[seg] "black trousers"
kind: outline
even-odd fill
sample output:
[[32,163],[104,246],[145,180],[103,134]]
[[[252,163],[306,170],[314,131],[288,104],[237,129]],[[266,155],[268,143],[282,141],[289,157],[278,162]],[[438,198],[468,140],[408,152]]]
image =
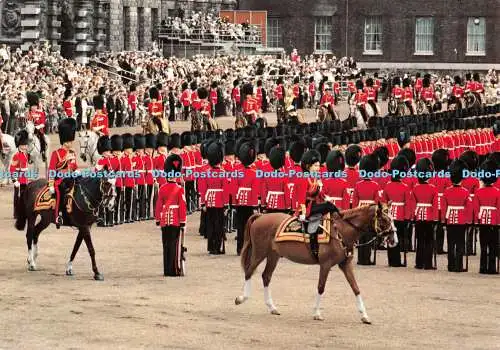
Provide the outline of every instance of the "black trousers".
[[190,112],[190,107],[188,106],[184,106],[183,109],[183,117],[186,122],[189,118]]
[[135,198],[133,219],[137,221],[140,220],[144,220],[146,216],[146,185],[137,185],[137,197]]
[[417,221],[415,224],[416,246],[416,260],[415,267],[418,269],[433,269],[433,264],[432,260],[433,256],[434,232],[434,223],[425,221]]
[[453,272],[464,272],[463,263],[463,257],[465,254],[465,237],[467,225],[447,225],[446,228],[447,228],[448,256],[448,271]]
[[123,222],[122,209],[123,203],[123,187],[116,187],[116,199],[114,211],[114,223],[115,225],[122,224]]
[[466,249],[467,255],[476,255],[475,248],[474,240],[475,236],[475,232],[474,227],[470,226],[466,229],[467,240],[467,244]]
[[24,203],[22,199],[27,186],[26,184],[20,184],[20,186],[18,187],[14,187],[14,202],[13,200],[14,208],[14,218],[16,218],[16,212],[17,208],[20,203]]
[[152,209],[151,211],[152,200],[153,190],[154,185],[150,184],[146,185],[146,190],[145,207],[146,219],[150,219],[153,215],[154,217],[154,207],[153,210],[153,214],[151,213]]
[[136,115],[136,110],[131,110],[131,114],[130,114],[128,122],[129,126],[133,126],[135,125]]
[[181,257],[180,227],[169,226],[165,226],[161,228],[162,234],[163,256],[163,262],[164,276],[180,276],[181,274],[180,255]]
[[205,228],[208,241],[208,251],[213,254],[220,254],[224,251],[223,247],[224,231],[224,208],[206,208],[206,215]]
[[496,274],[500,272],[497,269],[497,265],[496,261],[498,257],[499,253],[499,226],[483,225],[479,227],[479,236],[481,252],[480,255],[480,273],[487,274]]
[[437,223],[436,226],[436,246],[437,254],[444,254],[444,225],[441,223]]
[[[207,238],[207,230],[206,232],[207,224],[206,226],[207,215],[206,211],[203,211],[202,209],[200,216],[199,234],[205,238]],[[208,251],[210,251],[209,249]]]
[[133,192],[133,187],[125,187],[124,190],[124,196],[123,215],[123,219],[125,223],[128,223],[132,221],[132,212]]
[[195,208],[195,197],[196,193],[195,192],[194,181],[186,181],[185,183],[186,197],[186,202],[188,213],[194,212]]
[[253,215],[254,207],[250,206],[237,206],[236,209],[237,234],[237,254],[239,255],[243,247],[244,239],[244,232],[246,224],[251,215]]
[[40,130],[36,129],[35,128],[35,133],[38,138],[40,143],[41,153],[44,154],[45,154],[47,147],[46,141],[44,135]]
[[401,259],[401,246],[404,244],[406,232],[406,222],[402,221],[394,221],[397,230],[398,240],[398,244],[392,248],[388,247],[387,250],[388,262],[389,266],[394,267],[398,267],[402,266]]

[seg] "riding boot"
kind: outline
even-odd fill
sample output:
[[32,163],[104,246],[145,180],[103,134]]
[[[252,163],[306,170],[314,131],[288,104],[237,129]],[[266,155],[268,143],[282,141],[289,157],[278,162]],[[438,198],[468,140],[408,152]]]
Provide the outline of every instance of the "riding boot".
[[58,212],[58,214],[56,218],[56,228],[59,229],[60,229],[60,227],[63,223],[63,212],[65,203],[66,193],[66,189],[60,189],[59,208],[57,208]]
[[317,260],[318,260],[319,249],[318,236],[318,232],[316,232],[311,234],[310,235],[310,246],[313,257]]
[[105,211],[105,226],[108,227],[113,227],[114,225],[114,211],[110,210],[106,208]]

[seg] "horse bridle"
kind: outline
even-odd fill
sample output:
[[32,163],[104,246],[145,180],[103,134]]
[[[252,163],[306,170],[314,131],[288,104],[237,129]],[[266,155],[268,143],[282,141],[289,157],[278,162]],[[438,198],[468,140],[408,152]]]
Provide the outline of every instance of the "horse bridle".
[[[97,216],[100,208],[103,207],[106,201],[109,202],[110,199],[106,198],[103,197],[100,202],[96,205],[92,205],[92,200],[84,188],[84,187],[80,186],[80,189],[85,202],[88,208],[92,211],[93,215],[93,216]],[[103,188],[103,184],[106,182],[104,180],[100,180],[99,190],[101,194],[104,194]]]
[[[84,153],[85,154],[88,150],[89,146],[88,145],[90,137],[90,136],[88,133],[88,131],[84,131],[86,132],[82,135],[81,133],[79,136],[85,140],[84,145],[85,146],[80,145],[81,154],[82,153]],[[92,162],[92,158],[93,160],[95,154],[97,151],[97,146],[92,152],[90,155],[90,162]],[[83,148],[83,152],[82,151]]]

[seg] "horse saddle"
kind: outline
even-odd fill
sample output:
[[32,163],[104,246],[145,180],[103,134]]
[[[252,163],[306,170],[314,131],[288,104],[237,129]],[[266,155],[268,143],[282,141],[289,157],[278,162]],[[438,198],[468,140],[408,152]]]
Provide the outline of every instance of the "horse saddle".
[[[307,225],[303,225],[303,223],[299,221],[297,217],[291,216],[283,221],[278,228],[275,237],[275,242],[293,241],[306,243],[310,243],[310,235],[318,232],[317,239],[320,244],[329,243],[331,235],[329,231],[329,214],[323,217],[321,214],[317,214],[310,217]],[[321,228],[320,232],[317,231]]]
[[307,232],[308,234],[312,234],[316,233],[319,227],[321,222],[322,216],[321,214],[318,214],[310,216],[307,225]]

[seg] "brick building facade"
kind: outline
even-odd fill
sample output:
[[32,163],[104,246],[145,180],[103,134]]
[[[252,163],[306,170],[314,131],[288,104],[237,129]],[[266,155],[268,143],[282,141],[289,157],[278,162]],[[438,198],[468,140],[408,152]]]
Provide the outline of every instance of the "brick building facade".
[[239,8],[243,10],[268,10],[268,32],[273,33],[268,40],[268,44],[283,46],[289,53],[294,46],[303,54],[330,52],[338,56],[353,56],[366,67],[383,67],[406,66],[410,67],[433,66],[437,68],[464,67],[481,69],[487,66],[497,66],[500,61],[500,0],[480,0],[476,1],[456,0],[400,0],[396,1],[380,0],[296,0],[292,1],[272,0],[241,0]]

